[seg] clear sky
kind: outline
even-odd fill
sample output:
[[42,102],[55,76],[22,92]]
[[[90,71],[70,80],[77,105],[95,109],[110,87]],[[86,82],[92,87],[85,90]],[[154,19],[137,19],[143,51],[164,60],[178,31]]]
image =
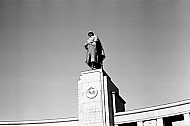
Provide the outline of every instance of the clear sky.
[[0,0],[0,120],[24,120],[49,119],[71,117],[78,117],[77,88],[77,83],[81,71],[90,70],[85,63],[85,58],[86,52],[84,48],[84,44],[87,38],[87,33],[90,29],[97,34],[102,42],[106,54],[106,58],[104,62],[104,69],[109,75],[120,90],[121,96],[127,101],[126,110],[142,108],[183,100],[190,98],[190,10],[190,1],[186,0]]

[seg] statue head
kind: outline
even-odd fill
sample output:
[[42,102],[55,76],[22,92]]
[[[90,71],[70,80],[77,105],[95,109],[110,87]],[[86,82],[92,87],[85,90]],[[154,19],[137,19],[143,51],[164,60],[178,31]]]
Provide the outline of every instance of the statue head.
[[88,34],[89,37],[93,36],[95,34],[91,31],[89,31]]

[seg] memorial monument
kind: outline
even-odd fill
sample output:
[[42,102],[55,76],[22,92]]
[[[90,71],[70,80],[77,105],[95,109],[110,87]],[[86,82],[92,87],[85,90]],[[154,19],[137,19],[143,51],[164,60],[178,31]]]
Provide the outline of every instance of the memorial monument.
[[80,78],[78,82],[78,93],[79,115],[79,125],[82,126],[114,126],[114,113],[116,112],[120,112],[125,111],[125,101],[121,98],[119,94],[119,90],[114,84],[111,80],[111,79],[103,69],[103,61],[105,58],[105,54],[101,43],[97,35],[96,35],[91,31],[87,33],[89,38],[88,38],[87,42],[84,47],[87,51],[86,60],[87,65],[92,68],[92,70],[81,72]]
[[125,111],[125,101],[120,97],[119,90],[108,75],[102,68],[105,55],[101,44],[99,38],[92,32],[88,33],[89,38],[85,46],[87,53],[86,61],[87,65],[93,69],[81,72],[80,77],[78,81],[78,118],[63,118],[57,119],[37,120],[15,121],[0,121],[0,125],[16,126],[20,125],[25,126],[31,125],[29,126],[176,126],[175,123],[180,122],[180,126],[190,126],[190,99],[182,101],[171,103],[155,106],[133,110],[129,110]]

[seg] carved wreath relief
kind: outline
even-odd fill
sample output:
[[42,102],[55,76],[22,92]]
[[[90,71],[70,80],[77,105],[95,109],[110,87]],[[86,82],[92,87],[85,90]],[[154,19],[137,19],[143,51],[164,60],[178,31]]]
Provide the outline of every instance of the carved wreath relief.
[[87,89],[86,96],[90,99],[92,99],[96,97],[98,93],[98,90],[94,87],[89,87],[91,88]]

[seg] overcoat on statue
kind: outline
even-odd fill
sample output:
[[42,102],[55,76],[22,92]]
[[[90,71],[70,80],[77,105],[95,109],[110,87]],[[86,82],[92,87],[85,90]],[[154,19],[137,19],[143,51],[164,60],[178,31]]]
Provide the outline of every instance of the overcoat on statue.
[[104,60],[105,56],[103,48],[101,43],[98,37],[96,36],[98,35],[93,35],[95,36],[92,36],[88,39],[86,45],[85,43],[85,48],[87,51],[86,59],[86,63],[91,67],[91,63],[94,62],[92,63],[96,63],[96,67],[99,68],[102,66],[102,61]]

